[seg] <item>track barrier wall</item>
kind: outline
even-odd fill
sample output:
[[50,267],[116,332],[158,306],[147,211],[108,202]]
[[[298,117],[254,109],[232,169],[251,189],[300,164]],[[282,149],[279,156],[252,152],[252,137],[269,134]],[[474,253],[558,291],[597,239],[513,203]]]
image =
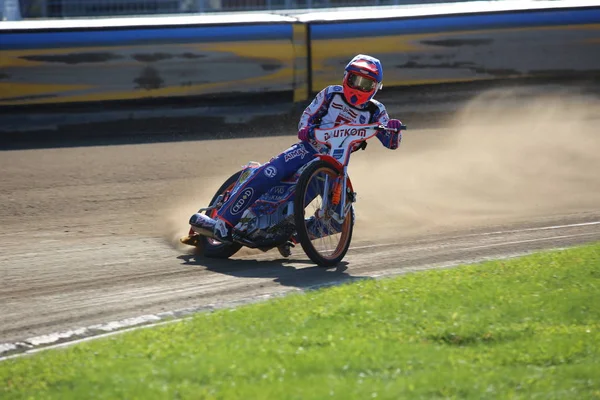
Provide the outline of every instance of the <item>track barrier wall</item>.
[[406,7],[357,9],[350,11],[301,12],[284,15],[254,13],[223,15],[0,22],[0,109],[60,104],[171,99],[192,102],[200,98],[217,102],[221,99],[254,100],[257,94],[276,93],[289,103],[305,101],[324,86],[341,82],[344,65],[358,52],[381,58],[384,66],[384,87],[527,77],[600,76],[600,1],[503,1],[499,2],[478,2]]

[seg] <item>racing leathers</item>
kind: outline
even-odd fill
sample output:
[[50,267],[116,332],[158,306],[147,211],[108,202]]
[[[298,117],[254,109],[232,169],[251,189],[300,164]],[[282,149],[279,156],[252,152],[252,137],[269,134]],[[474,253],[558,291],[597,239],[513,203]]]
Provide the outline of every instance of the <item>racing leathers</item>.
[[[299,126],[299,130],[308,127],[311,133],[317,128],[328,129],[338,125],[347,124],[362,124],[379,123],[385,127],[388,123],[389,117],[383,104],[373,99],[368,102],[360,108],[350,105],[345,99],[343,93],[343,87],[340,85],[333,85],[327,87],[317,94],[314,100],[304,111],[300,120]],[[376,135],[383,145],[390,149],[396,149],[400,142],[401,138],[400,134],[383,131]],[[311,139],[310,144],[317,151],[322,152],[326,150],[326,146]]]
[[[301,167],[313,159],[316,153],[327,153],[327,147],[313,140],[298,142],[268,162],[257,168],[253,168],[250,176],[243,184],[223,205],[217,212],[216,231],[221,238],[229,237],[231,230],[239,221],[247,208],[272,187],[281,181],[290,177]],[[330,128],[343,124],[365,124],[378,122],[386,127],[389,118],[384,105],[377,101],[372,100],[360,107],[354,106],[345,101],[342,85],[331,85],[320,91],[310,105],[304,110],[299,123],[299,130],[308,126],[311,138],[315,128]],[[382,131],[377,136],[383,145],[390,149],[396,149],[401,139],[400,133]]]

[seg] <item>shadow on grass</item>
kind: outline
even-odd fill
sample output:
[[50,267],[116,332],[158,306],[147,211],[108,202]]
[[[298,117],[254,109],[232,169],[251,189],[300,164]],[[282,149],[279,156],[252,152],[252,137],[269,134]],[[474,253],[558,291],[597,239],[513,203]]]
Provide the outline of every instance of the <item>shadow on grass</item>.
[[242,260],[228,259],[213,259],[194,254],[179,255],[177,258],[183,261],[182,265],[195,265],[216,273],[228,275],[240,278],[272,278],[274,282],[284,286],[289,286],[307,290],[333,285],[371,278],[354,276],[347,273],[347,262],[342,261],[335,267],[327,269],[317,266],[310,260],[294,258],[284,258],[276,260],[258,260],[246,259]]

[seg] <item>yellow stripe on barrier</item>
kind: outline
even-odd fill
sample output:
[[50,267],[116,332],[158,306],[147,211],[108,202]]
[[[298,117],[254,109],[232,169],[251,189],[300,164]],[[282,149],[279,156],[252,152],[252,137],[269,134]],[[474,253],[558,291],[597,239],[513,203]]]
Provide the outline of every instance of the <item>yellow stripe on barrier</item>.
[[[0,105],[48,104],[58,103],[79,102],[107,101],[114,100],[130,100],[167,97],[193,96],[211,93],[217,93],[225,89],[231,89],[231,87],[250,86],[254,86],[257,93],[267,84],[271,81],[282,80],[291,80],[293,76],[293,71],[289,70],[282,70],[266,76],[251,78],[241,80],[193,85],[184,87],[180,86],[174,86],[156,89],[132,91],[118,91],[95,93],[76,95],[68,95],[43,99],[16,99],[12,100],[8,99],[4,99],[0,100]],[[31,90],[38,86],[40,91],[44,85],[37,85],[33,84]],[[95,87],[82,87],[77,89],[90,89]],[[252,92],[251,89],[246,92]]]
[[[85,90],[92,88],[90,85],[69,85],[47,84],[20,83],[4,82],[0,82],[0,92],[4,98],[16,98],[26,96],[45,96],[43,95],[53,96],[57,93]],[[10,103],[0,103],[1,104],[15,104],[12,102]],[[51,102],[56,101],[52,97]]]
[[298,102],[303,101],[308,99],[309,93],[307,78],[309,68],[308,61],[308,46],[307,25],[298,23],[293,25],[293,40],[292,38],[294,55],[294,81],[293,85],[294,89],[294,94],[293,101]]
[[[158,47],[154,45],[130,46],[63,48],[59,49],[15,50],[0,52],[2,70],[8,78],[26,83],[17,85],[5,81],[0,92],[0,105],[35,104],[152,98],[157,97],[196,95],[212,93],[293,90],[295,76],[294,53],[291,41],[277,40],[273,41],[172,44]],[[253,69],[248,73],[242,73],[229,76],[219,70],[219,63],[233,65],[242,60]],[[144,70],[153,70],[162,87],[136,88],[135,82],[143,78]],[[177,72],[182,69],[189,71],[188,75],[181,75]],[[85,93],[66,93],[72,90],[85,90]],[[193,83],[208,78],[212,83]],[[119,78],[116,88],[111,77]],[[40,98],[41,94],[52,96],[48,98]],[[80,81],[80,85],[73,85],[72,81]],[[155,56],[167,56],[161,60]],[[246,75],[245,79],[235,78]],[[185,82],[186,76],[191,83]]]

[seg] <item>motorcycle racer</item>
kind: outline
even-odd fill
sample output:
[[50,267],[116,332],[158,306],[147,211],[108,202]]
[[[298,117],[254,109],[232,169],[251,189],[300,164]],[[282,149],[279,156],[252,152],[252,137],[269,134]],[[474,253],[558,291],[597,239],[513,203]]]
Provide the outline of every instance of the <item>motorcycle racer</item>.
[[214,219],[200,213],[194,214],[190,220],[190,224],[220,241],[232,242],[232,229],[240,220],[245,210],[272,187],[281,181],[290,177],[301,167],[312,160],[315,154],[326,152],[326,146],[314,140],[314,129],[319,128],[331,128],[338,125],[349,124],[362,124],[379,123],[398,132],[381,131],[377,136],[383,145],[392,150],[397,148],[401,140],[400,128],[402,124],[398,119],[390,119],[383,104],[373,99],[378,90],[382,88],[383,70],[380,60],[371,56],[359,54],[350,61],[345,68],[342,85],[332,85],[324,88],[304,110],[298,126],[298,137],[300,141],[259,167],[250,169],[250,175],[240,187],[233,192],[217,212]]

